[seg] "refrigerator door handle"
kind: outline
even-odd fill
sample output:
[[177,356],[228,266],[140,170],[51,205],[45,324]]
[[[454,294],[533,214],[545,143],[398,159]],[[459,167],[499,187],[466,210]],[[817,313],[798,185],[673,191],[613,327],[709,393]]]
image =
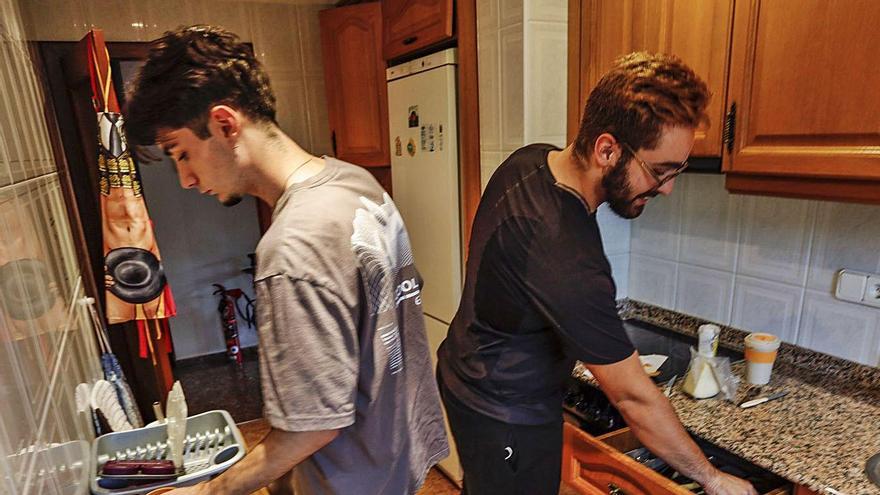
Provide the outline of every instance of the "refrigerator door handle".
[[331,141],[332,151],[334,156],[337,156],[337,149],[336,134],[335,130],[331,130]]

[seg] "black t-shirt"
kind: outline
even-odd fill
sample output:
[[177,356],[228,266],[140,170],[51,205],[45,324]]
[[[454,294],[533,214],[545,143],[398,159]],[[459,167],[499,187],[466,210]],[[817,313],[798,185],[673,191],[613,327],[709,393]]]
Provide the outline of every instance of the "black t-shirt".
[[515,424],[541,424],[560,419],[564,384],[577,359],[590,364],[612,364],[628,357],[635,351],[623,328],[616,309],[616,290],[595,217],[580,194],[556,183],[547,163],[548,152],[558,149],[547,144],[533,144],[514,152],[497,170],[486,187],[473,226],[462,302],[438,353],[441,386],[463,405],[496,419]]

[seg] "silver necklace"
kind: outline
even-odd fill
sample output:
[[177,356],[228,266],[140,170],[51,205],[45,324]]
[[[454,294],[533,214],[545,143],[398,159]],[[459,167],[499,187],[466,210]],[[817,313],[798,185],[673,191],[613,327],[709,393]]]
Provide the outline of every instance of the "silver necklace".
[[312,161],[314,157],[310,157],[310,158],[301,164],[299,165],[289,174],[285,180],[285,189],[291,186],[290,181],[293,176],[296,172],[302,168],[307,164]]

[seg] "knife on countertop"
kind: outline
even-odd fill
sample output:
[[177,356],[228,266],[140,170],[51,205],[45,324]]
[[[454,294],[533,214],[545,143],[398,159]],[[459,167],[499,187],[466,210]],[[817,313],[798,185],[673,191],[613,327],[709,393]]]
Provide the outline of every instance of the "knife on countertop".
[[745,409],[749,408],[783,397],[788,394],[788,391],[781,391],[769,395],[752,400],[747,401],[740,404],[741,408]]

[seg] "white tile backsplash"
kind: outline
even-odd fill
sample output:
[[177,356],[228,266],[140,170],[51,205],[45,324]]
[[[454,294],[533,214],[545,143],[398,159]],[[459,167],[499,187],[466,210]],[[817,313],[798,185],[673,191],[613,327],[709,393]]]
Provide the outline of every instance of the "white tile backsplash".
[[250,28],[257,57],[266,67],[303,67],[302,54],[299,49],[300,45],[297,9],[292,5],[277,3],[254,3],[246,6],[250,19]]
[[675,262],[653,257],[640,255],[633,253],[630,259],[628,289],[629,297],[641,301],[669,308],[674,308],[676,289],[677,264]]
[[567,58],[567,35],[566,24],[559,22],[527,21],[524,27],[524,47],[525,53],[524,76],[524,141],[528,143],[536,142],[549,143],[561,147],[566,145],[566,99],[561,96],[566,94],[567,79],[559,76],[559,68],[565,66]]
[[297,25],[299,32],[299,40],[298,40],[304,72],[307,76],[319,76],[323,78],[323,68],[321,47],[319,13],[320,11],[331,7],[331,5],[322,5],[299,5],[296,7],[297,13]]
[[880,273],[880,213],[877,206],[841,203],[819,202],[815,239],[811,254],[807,287],[832,294],[835,273],[843,268],[870,273]]
[[878,366],[878,342],[880,342],[880,311],[871,308],[837,300],[825,293],[807,289],[803,311],[803,324],[798,341],[799,345],[847,359],[874,366]]
[[500,21],[502,27],[510,26],[523,21],[524,11],[524,0],[498,0]]
[[496,30],[500,27],[499,8],[499,0],[477,0],[476,5],[477,24],[478,30],[478,36],[480,36],[480,32],[486,30]]
[[630,253],[631,226],[631,222],[618,216],[605,204],[598,208],[596,215],[602,238],[604,250],[607,256],[625,254]]
[[612,270],[612,277],[615,283],[617,289],[616,298],[621,299],[629,297],[628,288],[629,284],[628,282],[630,259],[629,253],[622,253],[624,254],[608,255],[608,259]]
[[677,285],[675,293],[675,310],[695,316],[722,323],[728,323],[730,318],[731,300],[734,277],[732,273],[682,263],[678,263]]
[[[880,208],[873,206],[765,197],[730,195],[723,188],[724,177],[687,174],[677,181],[681,184],[667,200],[680,196],[681,207],[677,211],[673,202],[651,202],[632,226],[630,273],[628,284],[629,297],[731,325],[745,330],[764,331],[778,335],[787,342],[876,366],[880,357],[880,310],[837,300],[831,296],[834,273],[843,268],[880,273],[880,252],[877,248],[880,237]],[[724,312],[724,288],[731,279],[730,311],[726,322]],[[677,276],[671,277],[668,265],[676,267]],[[671,291],[669,296],[659,291]]]
[[479,108],[480,114],[480,141],[482,150],[495,152],[501,150],[501,86],[501,66],[499,32],[495,31],[478,33]]
[[310,152],[317,155],[327,154],[328,155],[332,154],[331,134],[330,130],[328,112],[326,103],[325,84],[324,78],[320,75],[306,77],[305,83],[306,88],[308,115],[308,124],[310,139]]
[[523,82],[523,33],[522,24],[517,24],[500,29],[500,74],[500,85],[501,142],[503,148],[516,148],[523,145],[523,112],[524,104],[523,97],[524,93]]
[[802,286],[805,282],[812,226],[816,207],[816,202],[782,198],[774,198],[750,196],[744,200],[743,210],[740,259],[738,272],[755,277]]
[[267,67],[273,90],[287,97],[276,102],[277,120],[280,128],[304,148],[310,146],[309,123],[307,117],[307,106],[305,82],[299,72],[288,70],[283,70],[273,67]]
[[502,153],[493,151],[483,151],[481,154],[481,191],[485,189],[486,185],[495,171],[502,162]]
[[526,20],[551,21],[560,22],[566,25],[568,13],[568,2],[565,0],[528,0],[524,6],[524,15]]
[[723,187],[723,177],[718,175],[695,175],[681,176],[679,188],[683,194],[680,261],[696,265],[732,272],[736,261],[738,226],[738,213],[741,197],[730,195]]
[[796,341],[804,289],[801,287],[739,275],[736,276],[731,325],[742,329],[765,332],[776,335],[786,342],[795,343]]
[[678,189],[668,196],[659,195],[650,200],[639,217],[632,222],[632,249],[633,253],[648,255],[672,261],[678,261],[679,238],[681,223],[681,207],[684,191]]

